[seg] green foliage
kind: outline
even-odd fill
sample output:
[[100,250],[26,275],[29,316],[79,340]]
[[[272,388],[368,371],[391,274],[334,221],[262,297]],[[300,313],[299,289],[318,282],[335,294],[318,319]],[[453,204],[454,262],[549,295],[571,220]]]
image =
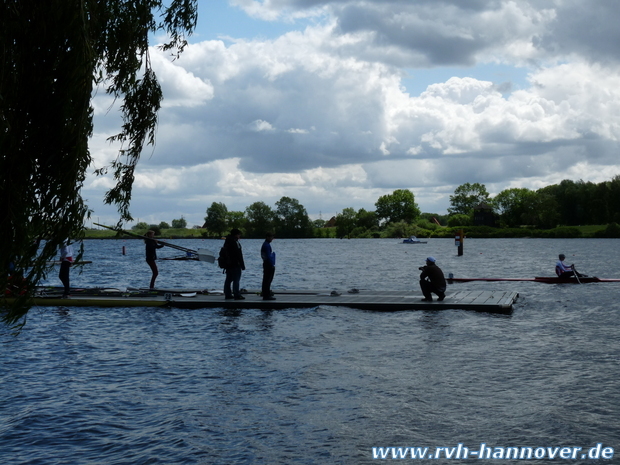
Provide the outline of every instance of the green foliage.
[[227,220],[228,210],[224,203],[213,202],[206,212],[205,222],[204,224],[206,228],[216,233],[221,237],[228,226]]
[[148,225],[148,230],[152,230],[153,231],[155,236],[161,236],[161,231],[158,225],[154,224],[150,224],[152,225]]
[[182,215],[180,219],[173,219],[171,223],[172,228],[175,229],[185,229],[187,226],[187,222]]
[[501,224],[510,227],[515,227],[524,224],[538,224],[536,198],[536,193],[526,188],[513,188],[504,190],[494,197],[492,204],[496,213],[500,215]]
[[[448,217],[447,215],[441,215],[434,213],[421,213],[420,218],[428,221],[438,226],[444,226],[447,225]],[[436,220],[439,224],[439,225],[434,221]]]
[[403,222],[410,223],[416,219],[420,215],[420,211],[415,201],[414,195],[410,190],[402,189],[398,189],[392,193],[380,197],[375,204],[376,210],[376,216],[387,223]]
[[595,232],[593,237],[608,238],[620,238],[620,224],[613,222],[608,224],[606,228]]
[[468,214],[457,214],[450,216],[448,219],[448,226],[451,227],[464,226],[468,226],[472,224],[472,220],[470,215]]
[[170,226],[167,222],[163,221],[159,223],[158,228],[159,226],[160,230],[162,229],[169,229],[170,227]]
[[413,230],[412,226],[407,223],[403,221],[398,222],[390,223],[383,229],[382,237],[391,238],[395,238],[408,237],[413,234]]
[[139,222],[130,228],[134,231],[141,230],[148,230],[149,228],[149,227],[148,223],[144,222]]
[[275,220],[278,236],[283,237],[311,237],[312,233],[312,226],[306,210],[297,200],[284,196],[276,203]]
[[247,207],[245,211],[247,233],[248,237],[263,238],[266,232],[274,230],[274,224],[275,214],[271,208],[263,202],[255,202]]
[[379,220],[377,215],[375,211],[367,211],[362,208],[356,213],[356,226],[365,228],[369,230],[374,230],[379,228]]
[[[89,211],[80,193],[91,158],[87,144],[93,128],[93,83],[102,86],[106,92],[121,101],[122,127],[110,140],[122,143],[119,155],[111,165],[116,184],[105,196],[105,202],[117,205],[122,221],[132,221],[128,208],[136,164],[145,144],[153,144],[162,94],[148,56],[148,39],[160,31],[169,39],[161,48],[181,52],[185,44],[184,33],[192,33],[197,17],[197,0],[172,0],[167,7],[163,1],[131,2],[124,0],[6,0],[0,8],[0,189],[3,198],[0,207],[0,267],[5,270],[13,263],[17,279],[25,279],[27,292],[13,302],[1,301],[3,322],[17,324],[27,313],[33,289],[50,270],[46,262],[56,257],[60,243],[69,238],[75,240],[82,237],[84,221],[89,217]],[[6,289],[8,276],[0,272],[0,288]],[[105,167],[96,171],[101,174],[108,171]]]
[[454,195],[450,195],[450,201],[451,207],[447,209],[450,215],[464,214],[466,215],[470,214],[477,205],[489,202],[489,195],[484,184],[476,183],[465,183],[455,189]]
[[434,231],[440,228],[442,226],[437,225],[437,224],[426,219],[419,219],[417,223],[417,226],[422,229],[429,231]]
[[356,211],[352,208],[345,208],[341,213],[336,216],[336,221],[337,237],[350,237],[350,232],[354,229],[356,222]]
[[245,228],[247,221],[244,212],[240,211],[231,211],[227,214],[226,218],[229,229],[235,228],[240,229],[247,229]]

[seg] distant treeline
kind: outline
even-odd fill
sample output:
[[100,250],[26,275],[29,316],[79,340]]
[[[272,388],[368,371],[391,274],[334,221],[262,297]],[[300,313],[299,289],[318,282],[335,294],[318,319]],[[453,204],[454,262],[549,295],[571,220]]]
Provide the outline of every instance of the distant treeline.
[[[524,188],[509,188],[492,197],[488,193],[484,184],[468,183],[459,186],[450,197],[450,207],[447,215],[421,212],[411,190],[399,189],[378,199],[373,210],[347,208],[328,220],[320,219],[312,221],[298,200],[283,196],[273,208],[263,202],[255,202],[242,211],[229,211],[224,203],[215,202],[207,209],[204,224],[192,227],[201,230],[202,237],[221,237],[233,228],[242,229],[244,237],[263,237],[266,231],[273,231],[280,237],[298,238],[329,237],[369,238],[418,236],[423,237],[451,237],[456,229],[465,228],[469,237],[620,237],[620,176],[615,176],[609,181],[598,183],[568,180],[536,190]],[[142,223],[133,226],[137,230],[153,229],[158,235],[170,225],[162,221],[159,225]],[[187,222],[183,218],[173,221],[172,228],[184,228]],[[603,225],[593,229],[583,228],[587,225]]]

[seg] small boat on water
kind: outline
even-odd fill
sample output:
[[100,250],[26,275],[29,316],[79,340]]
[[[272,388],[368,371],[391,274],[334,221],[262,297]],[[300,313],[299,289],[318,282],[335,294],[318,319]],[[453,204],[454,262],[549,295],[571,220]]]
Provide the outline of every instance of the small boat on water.
[[410,244],[426,244],[427,242],[428,241],[423,241],[417,238],[417,237],[413,235],[408,238],[403,240],[403,243]]
[[519,278],[456,278],[449,276],[447,281],[451,283],[462,282],[483,281],[485,282],[508,281],[534,282],[552,284],[575,284],[592,283],[615,282],[620,282],[620,279],[610,279],[586,276],[578,277],[580,278],[572,277],[568,278],[550,277]]

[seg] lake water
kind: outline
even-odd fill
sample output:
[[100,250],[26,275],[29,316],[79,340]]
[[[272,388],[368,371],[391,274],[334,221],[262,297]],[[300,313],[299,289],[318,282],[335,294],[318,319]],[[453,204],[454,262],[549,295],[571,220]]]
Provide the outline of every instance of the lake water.
[[[447,290],[512,290],[521,294],[510,316],[456,310],[432,311],[374,312],[327,306],[279,311],[205,309],[201,310],[134,308],[33,308],[24,329],[17,335],[2,327],[0,336],[0,464],[366,464],[390,461],[373,458],[373,447],[428,447],[434,464],[477,463],[473,453],[465,460],[448,460],[438,447],[464,447],[477,452],[483,443],[498,455],[507,447],[529,448],[534,457],[526,463],[620,463],[620,337],[618,329],[620,283],[553,285],[525,282],[475,282],[450,285]],[[606,278],[620,278],[620,241],[612,239],[467,239],[461,258],[451,239],[430,239],[426,245],[399,244],[397,240],[276,240],[277,268],[273,288],[418,290],[418,267],[432,254],[443,271],[459,277],[519,277],[552,276],[557,254],[564,253],[580,272]],[[94,262],[72,273],[72,286],[147,287],[150,277],[141,241],[85,241],[85,259]],[[202,262],[159,261],[158,287],[221,289],[224,277],[215,265]],[[242,288],[260,288],[261,274],[259,251],[262,240],[242,240],[247,269],[242,278]],[[193,249],[204,247],[217,253],[222,241],[169,241]],[[567,446],[575,458],[560,459],[559,452]],[[160,258],[177,253],[168,248],[157,251]],[[61,285],[54,272],[47,284]],[[586,459],[592,447],[599,460]],[[524,463],[510,459],[490,463]],[[557,451],[555,459],[540,455]]]

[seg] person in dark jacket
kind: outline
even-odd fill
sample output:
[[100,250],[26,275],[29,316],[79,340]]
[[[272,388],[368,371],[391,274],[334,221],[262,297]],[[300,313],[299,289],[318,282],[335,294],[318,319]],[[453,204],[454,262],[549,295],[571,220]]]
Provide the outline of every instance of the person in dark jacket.
[[156,250],[165,246],[154,239],[154,234],[155,234],[153,230],[150,230],[146,233],[145,244],[146,261],[151,269],[152,273],[150,284],[150,289],[155,289],[155,281],[158,275],[158,268],[156,264],[157,257]]
[[268,232],[266,234],[266,238],[261,248],[261,256],[263,263],[262,296],[264,300],[277,300],[272,296],[271,285],[275,272],[276,254],[272,251],[271,243],[274,237],[274,233]]
[[73,256],[73,249],[68,240],[61,245],[60,250],[60,260],[61,262],[60,267],[59,278],[63,284],[64,288],[62,298],[66,298],[70,297],[70,269],[74,259]]
[[241,230],[234,228],[226,238],[224,245],[226,251],[227,261],[225,269],[226,277],[224,288],[225,299],[245,300],[245,299],[240,293],[240,280],[242,272],[245,268],[241,244],[239,240],[241,236]]
[[432,301],[432,293],[435,293],[438,297],[438,301],[443,301],[445,297],[446,281],[443,272],[436,264],[436,260],[433,256],[426,259],[426,266],[418,268],[423,272],[420,275],[420,286],[424,297],[421,301]]

